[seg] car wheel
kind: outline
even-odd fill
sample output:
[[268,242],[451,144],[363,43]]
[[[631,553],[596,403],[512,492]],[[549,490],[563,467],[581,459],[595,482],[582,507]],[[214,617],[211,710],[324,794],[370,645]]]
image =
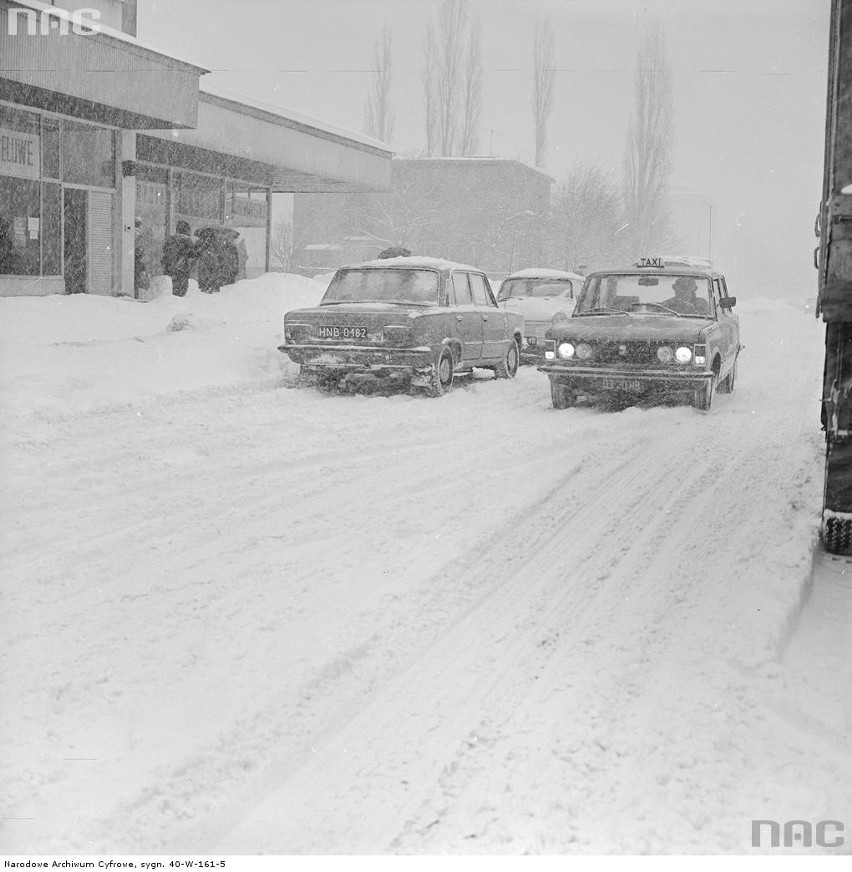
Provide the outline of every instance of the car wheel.
[[693,406],[697,409],[704,411],[709,411],[711,405],[714,387],[715,378],[711,379],[707,379],[703,385],[695,390],[693,402]]
[[455,366],[453,354],[450,348],[445,346],[441,350],[438,355],[431,375],[429,384],[426,390],[427,395],[431,397],[443,396],[452,387],[455,371]]
[[718,390],[722,393],[733,393],[737,374],[737,362],[736,360],[733,366],[723,381],[719,383]]
[[497,378],[507,379],[514,378],[518,370],[520,353],[517,341],[513,339],[509,344],[506,355],[503,361],[495,367],[495,374]]
[[574,406],[576,401],[576,392],[568,386],[556,380],[551,380],[550,385],[552,404],[554,409],[565,409]]

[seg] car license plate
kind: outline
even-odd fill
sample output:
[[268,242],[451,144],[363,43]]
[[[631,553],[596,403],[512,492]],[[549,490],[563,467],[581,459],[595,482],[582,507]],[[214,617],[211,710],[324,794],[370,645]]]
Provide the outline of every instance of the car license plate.
[[612,379],[608,378],[603,380],[603,387],[607,389],[635,393],[640,393],[640,381],[636,379]]
[[538,341],[536,336],[527,336],[526,341],[529,346],[536,346]]
[[321,325],[316,328],[318,337],[324,339],[341,339],[345,340],[358,339],[365,339],[367,336],[367,327]]

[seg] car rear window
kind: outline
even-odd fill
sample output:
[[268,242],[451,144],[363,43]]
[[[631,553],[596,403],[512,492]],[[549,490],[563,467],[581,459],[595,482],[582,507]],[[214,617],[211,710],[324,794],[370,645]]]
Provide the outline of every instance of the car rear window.
[[387,269],[350,269],[338,271],[332,280],[322,300],[320,305],[348,302],[394,302],[438,305],[438,273],[430,270],[398,269]]
[[501,301],[514,297],[549,297],[559,295],[572,288],[572,282],[568,280],[562,280],[550,278],[521,278],[505,280],[500,288],[499,297]]

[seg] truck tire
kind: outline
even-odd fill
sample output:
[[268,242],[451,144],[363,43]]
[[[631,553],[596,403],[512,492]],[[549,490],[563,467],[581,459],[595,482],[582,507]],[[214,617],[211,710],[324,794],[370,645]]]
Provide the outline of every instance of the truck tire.
[[852,444],[846,443],[829,442],[826,451],[823,510],[820,536],[824,549],[829,553],[841,555],[852,555]]

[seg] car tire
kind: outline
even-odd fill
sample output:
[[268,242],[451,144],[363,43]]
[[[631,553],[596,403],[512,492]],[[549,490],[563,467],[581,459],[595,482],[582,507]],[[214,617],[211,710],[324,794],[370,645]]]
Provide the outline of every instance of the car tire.
[[576,395],[573,389],[566,385],[556,380],[550,380],[551,397],[553,408],[559,410],[570,408],[575,405],[576,399]]
[[455,373],[455,363],[452,350],[445,345],[440,351],[437,356],[426,392],[427,396],[438,397],[447,393],[452,386]]
[[502,379],[514,378],[518,371],[520,356],[520,351],[518,342],[513,339],[509,344],[504,360],[495,367],[495,374],[497,378]]
[[735,361],[733,366],[724,380],[719,383],[718,388],[719,392],[728,394],[733,393],[737,374],[737,361]]
[[697,409],[703,411],[710,411],[714,388],[715,378],[707,379],[703,385],[695,390],[693,402],[693,406]]

